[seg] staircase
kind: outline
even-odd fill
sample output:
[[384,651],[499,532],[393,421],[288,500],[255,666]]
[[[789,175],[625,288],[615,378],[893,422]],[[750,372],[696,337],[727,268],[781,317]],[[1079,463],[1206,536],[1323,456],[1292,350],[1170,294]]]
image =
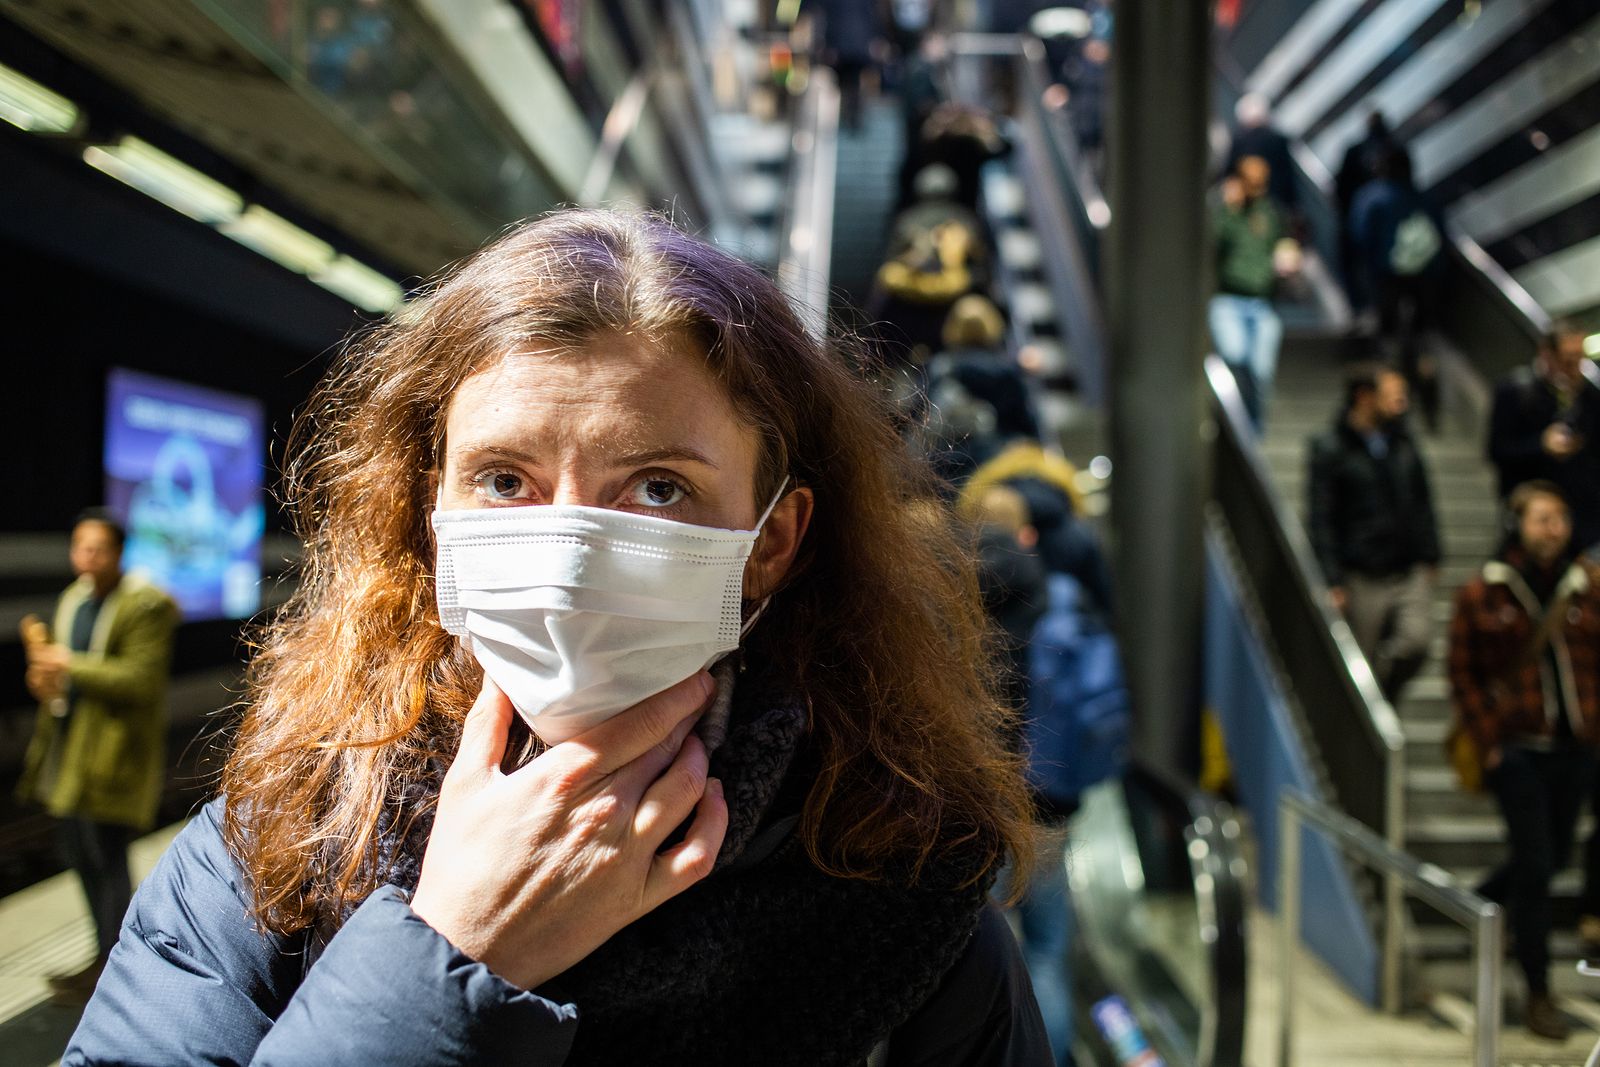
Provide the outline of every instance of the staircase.
[[[1503,826],[1492,798],[1462,793],[1441,747],[1451,715],[1446,673],[1447,637],[1453,598],[1459,587],[1476,574],[1497,543],[1498,517],[1493,470],[1484,457],[1484,413],[1447,408],[1439,434],[1431,435],[1412,425],[1428,463],[1444,553],[1433,605],[1433,653],[1397,708],[1406,737],[1406,850],[1449,871],[1465,886],[1475,887],[1505,855]],[[1330,426],[1343,397],[1343,366],[1367,352],[1365,342],[1294,329],[1292,324],[1285,341],[1262,449],[1277,490],[1305,522],[1308,439]],[[1471,992],[1466,963],[1469,947],[1466,932],[1422,905],[1413,907],[1412,961],[1421,966],[1424,987]],[[1559,987],[1570,968],[1560,962],[1578,954],[1570,928],[1576,917],[1582,874],[1574,865],[1558,875],[1553,886],[1557,929],[1551,945],[1557,961],[1552,973]],[[1580,841],[1586,836],[1593,820],[1586,816],[1579,824]]]

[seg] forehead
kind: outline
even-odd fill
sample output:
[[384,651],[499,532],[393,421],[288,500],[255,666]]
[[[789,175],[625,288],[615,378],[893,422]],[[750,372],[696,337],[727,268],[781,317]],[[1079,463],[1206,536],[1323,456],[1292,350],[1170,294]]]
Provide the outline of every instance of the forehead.
[[446,412],[446,446],[449,451],[516,438],[522,443],[625,450],[657,444],[665,437],[700,448],[754,448],[755,433],[743,424],[727,392],[699,352],[686,344],[659,344],[636,336],[613,335],[596,338],[574,350],[533,349],[509,353],[479,369],[462,382],[449,399]]
[[1524,518],[1546,518],[1554,516],[1565,516],[1567,512],[1567,507],[1564,501],[1544,493],[1531,496],[1524,510]]
[[114,545],[116,540],[111,528],[102,522],[90,520],[76,524],[72,532],[71,539],[73,544],[102,542]]

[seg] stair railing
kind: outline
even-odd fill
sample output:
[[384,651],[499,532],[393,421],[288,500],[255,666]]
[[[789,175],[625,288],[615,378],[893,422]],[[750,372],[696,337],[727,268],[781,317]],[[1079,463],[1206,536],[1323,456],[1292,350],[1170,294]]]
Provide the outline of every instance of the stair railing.
[[1419,860],[1376,835],[1358,821],[1286,787],[1279,802],[1279,942],[1277,976],[1280,988],[1278,1008],[1279,1067],[1292,1067],[1295,971],[1295,950],[1299,940],[1300,895],[1303,872],[1300,860],[1302,828],[1314,829],[1331,841],[1339,850],[1467,928],[1472,937],[1475,1011],[1471,1038],[1473,1067],[1493,1067],[1497,1064],[1501,1010],[1501,970],[1504,920],[1501,907],[1458,885],[1448,872]]

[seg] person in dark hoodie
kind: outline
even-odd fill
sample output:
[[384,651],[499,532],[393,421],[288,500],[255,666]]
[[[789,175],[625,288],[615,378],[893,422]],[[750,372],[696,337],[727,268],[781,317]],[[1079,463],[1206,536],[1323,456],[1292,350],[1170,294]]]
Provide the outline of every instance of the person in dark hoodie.
[[1439,391],[1436,359],[1422,350],[1423,333],[1432,326],[1443,264],[1444,222],[1441,214],[1414,185],[1410,153],[1396,144],[1380,159],[1376,177],[1359,190],[1350,209],[1349,228],[1359,255],[1366,288],[1377,300],[1380,333],[1417,397],[1429,429],[1436,427],[1439,407]]
[[1349,223],[1353,205],[1358,191],[1377,176],[1380,161],[1397,143],[1384,115],[1375,109],[1368,116],[1365,136],[1346,150],[1335,180],[1335,199],[1340,225],[1340,266],[1348,297],[1354,311],[1360,313],[1372,307],[1374,296],[1368,289]]
[[1423,456],[1406,429],[1407,385],[1402,374],[1378,363],[1361,363],[1348,372],[1345,407],[1334,426],[1313,440],[1310,451],[1309,492],[1309,534],[1336,608],[1344,614],[1386,697],[1394,703],[1425,661],[1432,634],[1431,594],[1441,553],[1429,481]]
[[1457,713],[1479,756],[1486,785],[1499,804],[1506,823],[1510,859],[1479,890],[1488,897],[1508,903],[1516,955],[1528,984],[1525,1021],[1531,1033],[1564,1041],[1570,1028],[1549,990],[1550,880],[1571,851],[1579,810],[1594,781],[1594,745],[1600,725],[1600,568],[1572,557],[1570,516],[1560,490],[1554,483],[1535,481],[1521,485],[1510,495],[1517,526],[1504,548],[1456,596],[1449,642],[1449,682]]

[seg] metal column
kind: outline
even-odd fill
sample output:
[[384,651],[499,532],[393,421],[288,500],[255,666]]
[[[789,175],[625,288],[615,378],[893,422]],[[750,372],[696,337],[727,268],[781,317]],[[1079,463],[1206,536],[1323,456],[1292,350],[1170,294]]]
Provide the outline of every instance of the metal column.
[[1112,513],[1119,619],[1138,719],[1135,745],[1148,759],[1165,767],[1185,767],[1194,759],[1203,589],[1202,507],[1207,495],[1211,433],[1205,421],[1202,358],[1206,350],[1204,302],[1212,269],[1205,209],[1210,62],[1210,8],[1204,0],[1123,0],[1117,5],[1108,183],[1113,216],[1104,264],[1111,348],[1109,371],[1112,457],[1115,467]]

